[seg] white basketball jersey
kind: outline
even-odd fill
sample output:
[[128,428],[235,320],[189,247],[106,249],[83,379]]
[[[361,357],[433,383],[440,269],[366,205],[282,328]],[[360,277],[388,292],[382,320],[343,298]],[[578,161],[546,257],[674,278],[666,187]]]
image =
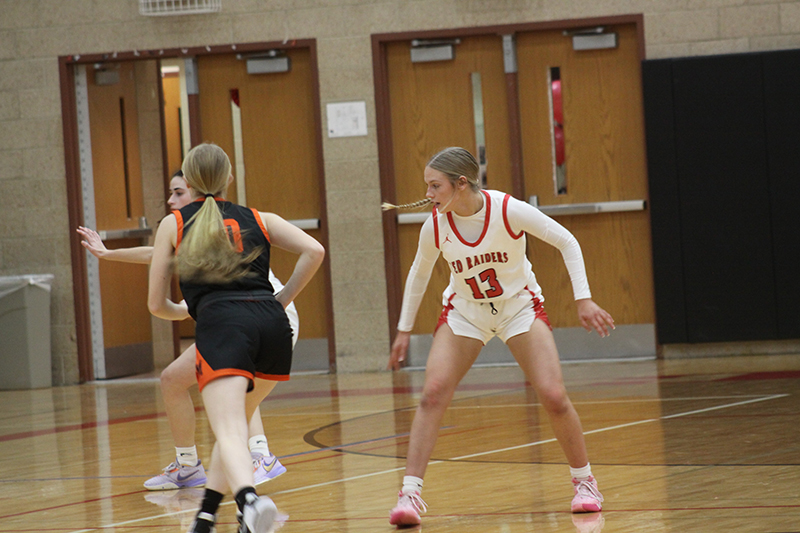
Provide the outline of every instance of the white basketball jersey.
[[445,293],[453,291],[463,299],[480,303],[503,300],[513,297],[527,286],[538,298],[542,295],[526,253],[526,240],[522,231],[514,233],[507,220],[506,211],[510,195],[499,191],[481,190],[485,198],[485,218],[482,233],[475,242],[468,242],[458,231],[454,217],[451,213],[439,214],[434,208],[433,219],[436,244],[451,269],[450,284]]

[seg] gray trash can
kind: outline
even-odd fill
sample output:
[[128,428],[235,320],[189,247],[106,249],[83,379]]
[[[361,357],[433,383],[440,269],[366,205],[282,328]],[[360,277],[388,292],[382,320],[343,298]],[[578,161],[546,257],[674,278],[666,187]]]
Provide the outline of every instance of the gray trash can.
[[0,277],[0,390],[52,387],[50,306],[51,286],[54,276],[50,274],[40,274]]

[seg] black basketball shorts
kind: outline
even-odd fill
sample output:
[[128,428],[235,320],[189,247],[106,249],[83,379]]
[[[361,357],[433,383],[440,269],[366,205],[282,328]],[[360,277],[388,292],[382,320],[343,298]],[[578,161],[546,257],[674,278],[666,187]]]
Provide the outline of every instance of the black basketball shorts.
[[282,305],[267,291],[244,292],[240,291],[212,293],[202,299],[198,306],[196,330],[196,367],[197,379],[200,390],[210,381],[222,376],[239,375],[246,377],[250,380],[248,391],[252,390],[254,378],[278,381],[289,380],[292,358],[292,329]]

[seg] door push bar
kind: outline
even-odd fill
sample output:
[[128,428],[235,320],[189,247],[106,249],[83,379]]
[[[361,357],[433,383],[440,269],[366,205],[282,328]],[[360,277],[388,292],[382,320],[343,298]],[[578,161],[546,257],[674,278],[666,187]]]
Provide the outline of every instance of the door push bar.
[[532,205],[548,216],[558,216],[590,214],[614,212],[638,211],[646,209],[646,200],[615,201],[586,203],[564,204],[548,205],[542,206],[538,205],[538,197],[535,195],[530,197],[528,203]]
[[147,227],[142,228],[137,228],[114,230],[101,230],[97,232],[102,240],[133,239],[143,239],[149,237],[153,232],[153,228]]
[[300,229],[305,230],[314,230],[320,228],[320,219],[312,218],[314,219],[303,219],[287,220],[291,223]]
[[[114,230],[103,230],[97,232],[102,240],[135,239],[145,239],[153,234],[153,228],[146,226],[146,219],[141,225],[145,227]],[[320,219],[297,219],[288,221],[297,227],[304,230],[309,230],[320,229]]]

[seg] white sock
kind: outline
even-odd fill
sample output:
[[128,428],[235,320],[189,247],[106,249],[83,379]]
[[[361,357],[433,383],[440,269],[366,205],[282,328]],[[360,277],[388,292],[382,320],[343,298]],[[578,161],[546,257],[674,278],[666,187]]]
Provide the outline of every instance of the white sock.
[[251,452],[259,453],[266,456],[270,454],[267,439],[265,435],[255,435],[257,436],[250,437],[248,441],[249,448]]
[[423,485],[423,479],[418,477],[412,476],[404,476],[403,481],[403,486],[401,490],[402,494],[408,494],[413,492],[417,493],[421,493]]
[[196,466],[199,460],[197,453],[196,446],[189,447],[176,447],[176,456],[178,461],[180,465],[187,466]]
[[573,479],[581,480],[585,480],[592,476],[591,467],[588,462],[587,465],[581,468],[574,468],[570,467],[570,472]]

